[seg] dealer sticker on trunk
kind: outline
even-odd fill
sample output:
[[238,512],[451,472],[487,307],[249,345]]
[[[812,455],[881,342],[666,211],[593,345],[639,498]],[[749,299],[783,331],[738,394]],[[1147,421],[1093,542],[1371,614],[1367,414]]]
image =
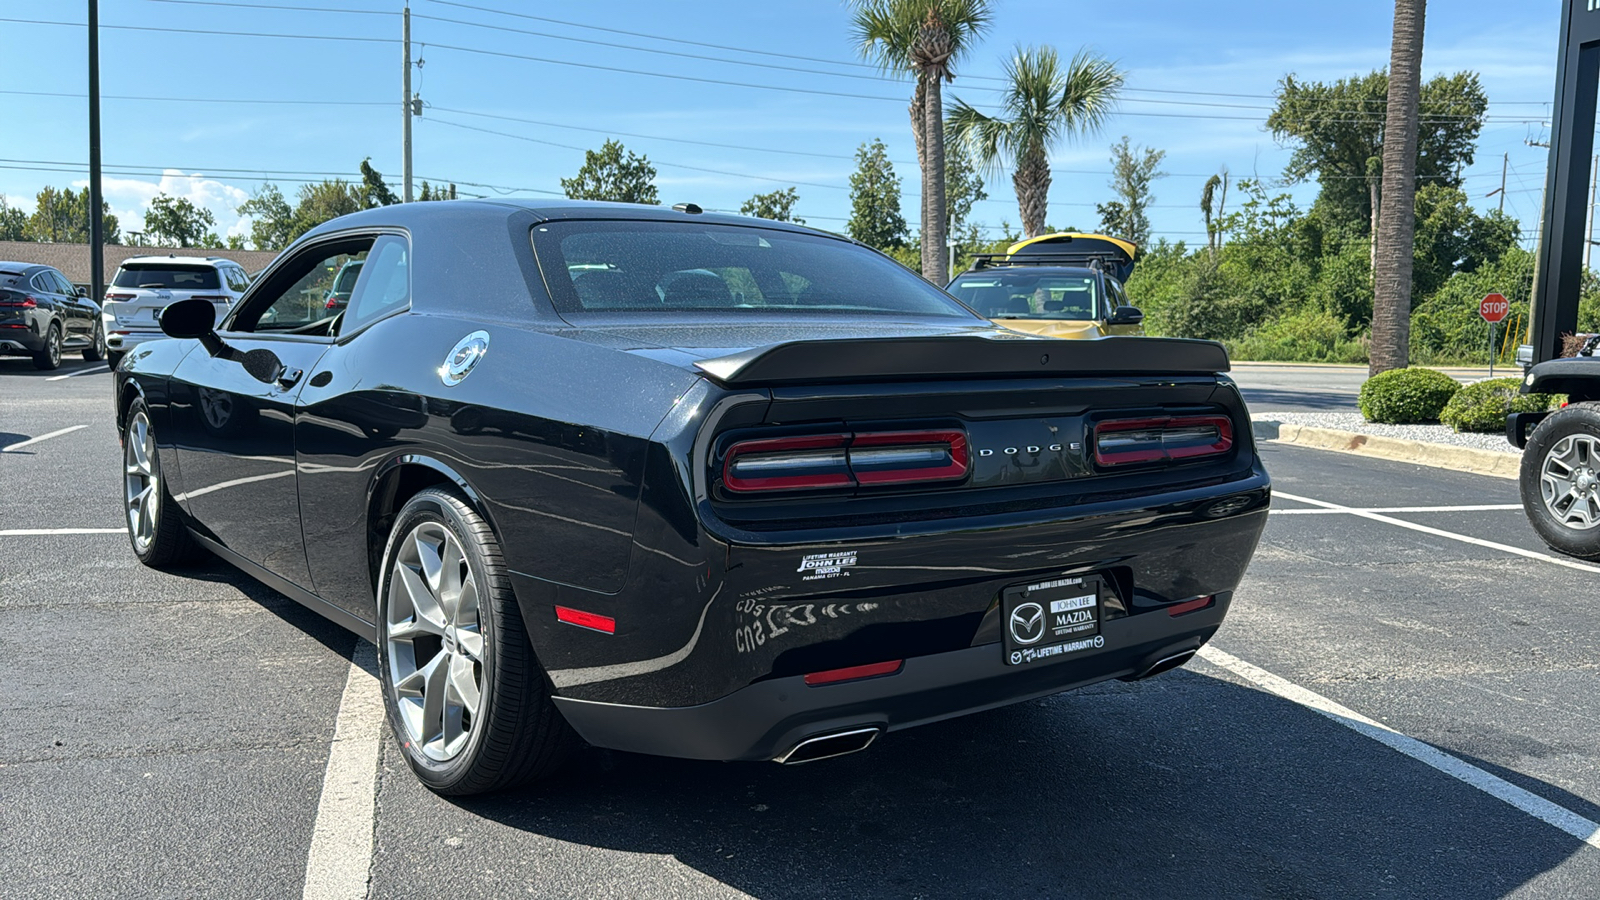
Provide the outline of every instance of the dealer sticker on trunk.
[[1104,647],[1104,638],[1100,633],[1100,599],[1104,584],[1098,575],[1057,579],[1033,584],[1011,586],[1002,593],[1003,643],[1008,664],[1019,665],[1083,650]]
[[857,564],[857,551],[842,551],[840,552],[812,554],[804,556],[797,571],[802,575],[802,581],[815,581],[849,576],[848,569]]

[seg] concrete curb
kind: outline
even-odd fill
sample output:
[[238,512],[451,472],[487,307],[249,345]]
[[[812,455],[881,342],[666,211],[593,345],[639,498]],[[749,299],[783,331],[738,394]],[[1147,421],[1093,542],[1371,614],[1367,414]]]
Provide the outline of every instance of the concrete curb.
[[1267,420],[1253,422],[1255,439],[1337,452],[1347,453],[1488,476],[1516,479],[1520,476],[1521,454],[1513,452],[1500,452],[1435,443],[1394,438]]

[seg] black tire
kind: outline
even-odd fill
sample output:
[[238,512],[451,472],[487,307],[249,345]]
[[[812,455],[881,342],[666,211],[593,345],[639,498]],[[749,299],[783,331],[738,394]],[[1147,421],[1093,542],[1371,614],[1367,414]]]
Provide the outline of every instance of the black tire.
[[[1530,437],[1521,460],[1519,486],[1523,507],[1532,527],[1551,548],[1568,555],[1589,560],[1600,560],[1600,485],[1600,445],[1600,404],[1578,403],[1557,411],[1540,423]],[[1546,479],[1547,470],[1551,473],[1570,473],[1572,477]],[[1560,490],[1557,485],[1569,485],[1576,492]],[[1549,499],[1546,495],[1547,486],[1551,488]]]
[[107,349],[106,354],[106,360],[108,365],[113,371],[117,369],[121,361],[125,354],[125,351],[119,351]]
[[61,362],[63,336],[59,324],[53,323],[47,329],[45,346],[33,355],[33,361],[36,369],[48,371],[57,369]]
[[154,487],[148,494],[152,524],[147,537],[141,537],[128,497],[133,492],[128,483],[136,476],[129,472],[124,475],[125,501],[125,522],[129,529],[130,544],[136,556],[144,565],[160,570],[175,568],[204,558],[208,553],[188,532],[184,514],[173,499],[162,474],[159,451],[155,444],[149,413],[143,400],[135,400],[127,414],[121,438],[125,473],[129,468],[130,440],[137,440],[141,426],[152,435],[147,444],[147,456],[150,471],[153,475]]
[[103,324],[97,321],[95,326],[90,345],[82,351],[82,358],[86,361],[94,362],[106,358],[107,352]]
[[[407,762],[426,787],[442,795],[469,795],[501,790],[544,777],[554,772],[580,743],[551,700],[551,687],[531,648],[498,541],[483,519],[457,493],[432,487],[413,496],[397,514],[386,545],[378,587],[377,642],[380,678],[389,722]],[[475,666],[480,683],[478,705],[462,746],[450,759],[432,759],[408,729],[395,683],[398,670],[422,667],[419,638],[408,650],[403,638],[391,648],[391,609],[404,601],[405,586],[395,587],[397,566],[403,565],[402,546],[420,528],[427,530],[440,525],[459,543],[466,568],[477,589],[476,626],[481,637],[481,658]]]

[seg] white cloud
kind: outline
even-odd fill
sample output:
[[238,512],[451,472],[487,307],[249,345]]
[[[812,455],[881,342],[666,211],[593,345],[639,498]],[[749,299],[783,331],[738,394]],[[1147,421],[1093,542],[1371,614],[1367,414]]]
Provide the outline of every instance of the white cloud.
[[[248,233],[249,221],[236,212],[237,207],[249,198],[249,194],[240,188],[207,178],[201,173],[187,174],[177,169],[166,169],[158,182],[129,178],[104,177],[102,181],[103,196],[119,219],[119,225],[125,237],[130,232],[144,231],[144,215],[154,197],[162,194],[185,198],[211,212],[217,223],[217,233],[225,238],[231,235]],[[75,187],[82,188],[88,184],[87,179],[73,182]]]

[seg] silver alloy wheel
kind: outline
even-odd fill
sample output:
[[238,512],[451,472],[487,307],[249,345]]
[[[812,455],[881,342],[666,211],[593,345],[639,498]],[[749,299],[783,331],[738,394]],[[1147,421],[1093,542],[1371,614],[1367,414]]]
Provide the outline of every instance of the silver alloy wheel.
[[93,340],[94,352],[98,358],[104,359],[107,352],[107,348],[103,326],[102,324],[96,324]]
[[52,325],[47,335],[46,345],[46,352],[53,368],[59,365],[61,359],[63,338],[60,329]]
[[155,460],[155,447],[149,422],[144,412],[140,411],[134,415],[127,428],[124,439],[125,483],[125,510],[130,533],[136,550],[142,554],[149,549],[154,540],[159,520],[162,490],[158,466]]
[[1600,439],[1586,434],[1573,434],[1559,440],[1544,457],[1540,472],[1541,491],[1546,509],[1564,527],[1575,530],[1588,530],[1600,525]]
[[458,539],[439,522],[422,522],[400,539],[389,575],[384,637],[395,706],[410,741],[427,758],[441,763],[452,759],[464,750],[477,723],[483,684],[484,642],[479,625],[479,596],[477,584]]

